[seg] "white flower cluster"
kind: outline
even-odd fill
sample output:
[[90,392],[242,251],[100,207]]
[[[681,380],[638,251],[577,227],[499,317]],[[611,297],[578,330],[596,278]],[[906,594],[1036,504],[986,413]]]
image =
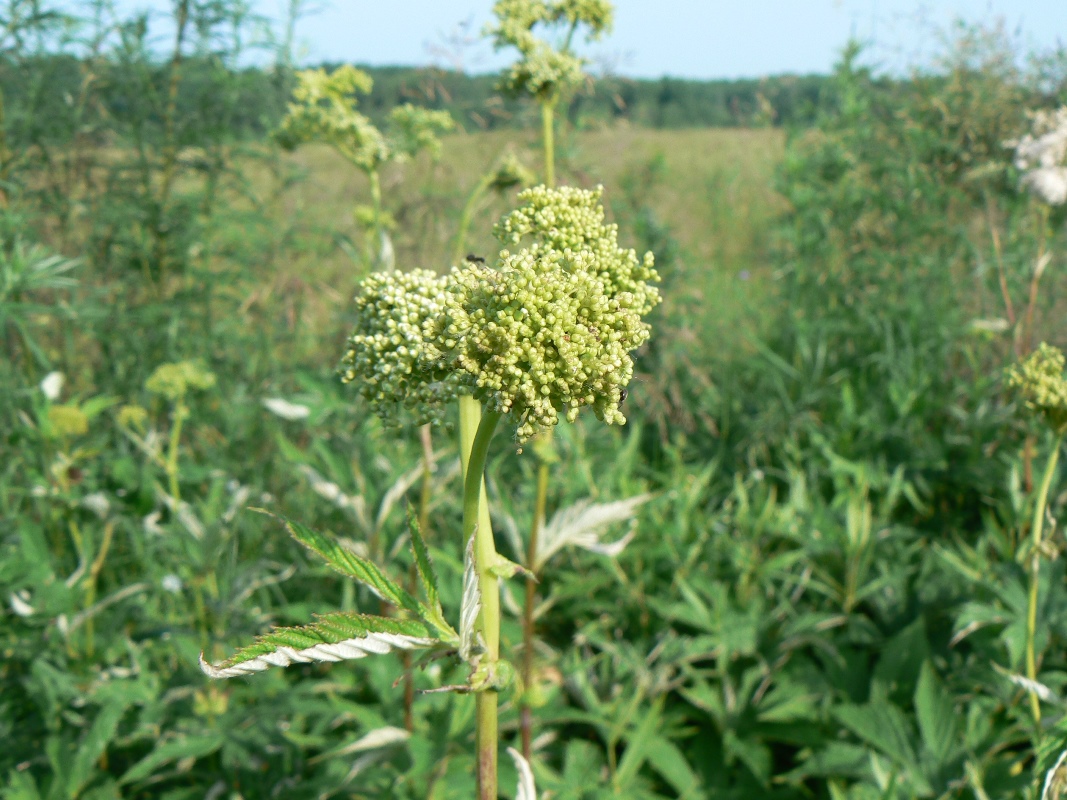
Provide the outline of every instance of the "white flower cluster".
[[414,409],[421,419],[432,418],[443,402],[469,393],[490,409],[510,416],[520,442],[557,423],[561,414],[573,421],[583,406],[591,406],[598,417],[608,423],[624,423],[619,407],[633,372],[632,352],[649,338],[649,326],[641,319],[659,300],[651,253],[639,260],[634,251],[618,248],[616,226],[605,224],[600,192],[536,187],[520,195],[524,205],[497,225],[497,234],[506,245],[532,240],[518,252],[503,250],[494,268],[470,262],[454,268],[446,279],[425,271],[376,274],[366,279],[357,300],[357,324],[342,365],[344,380],[359,379],[364,397],[387,419],[403,408]]
[[1043,202],[1054,206],[1063,205],[1067,200],[1067,105],[1054,111],[1039,111],[1032,115],[1032,132],[1005,144],[1015,149],[1015,165],[1023,173],[1022,184]]

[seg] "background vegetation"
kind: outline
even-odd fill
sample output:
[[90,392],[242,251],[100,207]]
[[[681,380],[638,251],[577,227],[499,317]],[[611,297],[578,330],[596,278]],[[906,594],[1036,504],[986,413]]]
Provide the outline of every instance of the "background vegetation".
[[[1003,368],[1043,339],[1063,345],[1064,215],[1021,194],[1005,141],[1029,129],[1025,110],[1067,102],[1067,64],[1060,54],[1026,61],[994,35],[964,29],[939,62],[903,81],[873,76],[850,49],[832,77],[737,86],[605,81],[575,100],[559,146],[563,180],[586,187],[602,182],[623,240],[656,251],[665,299],[631,393],[625,430],[563,426],[566,473],[553,483],[549,514],[589,497],[607,501],[649,491],[632,543],[615,559],[574,551],[541,587],[540,709],[534,758],[540,786],[558,798],[1033,798],[1067,738],[1059,701],[1067,683],[1067,605],[1058,527],[1042,568],[1038,636],[1041,680],[1052,692],[1039,730],[1014,676],[1022,670],[1033,465],[1049,447],[1002,389]],[[0,783],[5,798],[471,797],[473,699],[421,694],[408,708],[393,661],[295,667],[213,684],[196,667],[199,652],[217,659],[271,624],[306,623],[314,611],[369,602],[246,506],[266,507],[394,555],[397,575],[407,571],[404,502],[417,497],[421,450],[416,438],[385,431],[333,374],[347,331],[351,289],[366,270],[351,209],[368,190],[323,147],[282,154],[268,136],[289,97],[292,58],[281,34],[269,69],[241,67],[255,21],[242,3],[177,1],[173,40],[161,56],[146,20],[117,18],[104,0],[82,3],[79,21],[24,0],[7,0],[3,16],[0,241]],[[382,182],[399,266],[445,269],[466,195],[503,151],[536,165],[525,109],[495,102],[487,79],[378,70],[372,111],[410,95],[451,108],[465,129],[444,139],[444,156],[389,169]],[[430,542],[445,587],[458,585],[460,554],[454,443],[439,431]],[[533,464],[501,441],[488,472],[498,486],[528,487],[494,499],[502,553],[530,521]],[[168,397],[145,386],[159,365],[189,361],[203,388]],[[486,199],[472,228],[471,251],[490,253],[490,227],[512,198]],[[280,397],[309,408],[306,419],[281,419],[261,404]],[[450,682],[445,662],[414,675],[420,690]],[[521,642],[516,596],[504,628],[505,648]],[[66,376],[59,394],[48,398],[40,383],[53,370]],[[1055,482],[1049,512],[1056,518],[1067,497]],[[503,706],[504,734],[517,731],[514,707]],[[1040,285],[1033,267],[1048,252]]]

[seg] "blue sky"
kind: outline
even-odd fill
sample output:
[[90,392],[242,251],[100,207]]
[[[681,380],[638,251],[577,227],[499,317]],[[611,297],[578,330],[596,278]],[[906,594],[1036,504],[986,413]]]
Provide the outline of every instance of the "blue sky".
[[[1048,49],[1067,44],[1067,0],[616,0],[616,26],[611,36],[585,50],[595,62],[621,74],[636,77],[673,76],[699,78],[756,77],[769,74],[827,72],[850,35],[870,43],[867,60],[895,72],[937,52],[940,33],[956,19],[989,23],[999,19],[1024,48]],[[349,61],[372,64],[426,64],[459,65],[471,71],[493,71],[509,60],[509,55],[493,54],[488,44],[476,42],[456,47],[456,42],[479,32],[488,19],[491,0],[309,0],[317,8],[298,24],[299,57],[302,62]],[[251,0],[256,11],[274,15],[287,0]],[[123,0],[123,7],[168,7],[166,0]]]

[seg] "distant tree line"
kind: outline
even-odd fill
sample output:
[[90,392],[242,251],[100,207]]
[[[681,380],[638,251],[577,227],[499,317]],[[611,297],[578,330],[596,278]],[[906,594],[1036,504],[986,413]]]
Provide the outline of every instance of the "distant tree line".
[[[623,123],[652,128],[783,126],[808,126],[833,102],[831,81],[825,76],[780,76],[758,79],[700,81],[669,78],[650,80],[609,77],[592,82],[572,97],[565,112],[575,126],[588,127]],[[66,53],[23,58],[17,63],[0,61],[0,89],[3,93],[5,121],[11,145],[69,138],[75,131],[57,120],[70,118],[73,110],[86,96],[86,75],[92,75],[92,107],[77,110],[82,130],[107,131],[113,124],[135,119],[147,127],[141,134],[151,137],[152,115],[148,107],[159,107],[159,98],[167,93],[167,65],[127,64],[117,60],[87,64]],[[466,130],[520,127],[533,123],[533,111],[527,104],[501,97],[496,88],[496,75],[473,75],[433,68],[391,67],[362,67],[375,79],[372,93],[359,101],[364,112],[378,121],[399,103],[408,102],[448,110]],[[292,84],[291,76],[272,68],[227,69],[210,56],[186,59],[177,96],[177,120],[223,121],[217,113],[225,105],[225,123],[231,136],[242,138],[261,136],[275,127],[284,112]]]
[[[830,78],[818,75],[798,76],[787,75],[756,79],[720,80],[686,80],[667,77],[652,80],[609,77],[597,80],[571,98],[566,112],[571,122],[580,126],[593,126],[624,121],[637,126],[657,128],[734,127],[774,125],[810,125],[832,100]],[[398,103],[409,101],[448,110],[467,128],[493,128],[524,124],[530,111],[525,105],[502,98],[495,88],[497,78],[493,75],[472,75],[429,68],[391,67],[364,67],[376,82],[364,105],[370,114],[383,113]]]

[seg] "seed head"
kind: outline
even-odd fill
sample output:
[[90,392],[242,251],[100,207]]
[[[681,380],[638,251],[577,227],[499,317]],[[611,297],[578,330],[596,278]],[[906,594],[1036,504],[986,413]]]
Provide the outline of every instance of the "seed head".
[[1061,350],[1042,342],[1037,350],[1024,361],[1010,370],[1008,376],[1008,385],[1017,390],[1024,400],[1027,409],[1039,416],[1059,435],[1067,431],[1067,380],[1064,376],[1065,358]]

